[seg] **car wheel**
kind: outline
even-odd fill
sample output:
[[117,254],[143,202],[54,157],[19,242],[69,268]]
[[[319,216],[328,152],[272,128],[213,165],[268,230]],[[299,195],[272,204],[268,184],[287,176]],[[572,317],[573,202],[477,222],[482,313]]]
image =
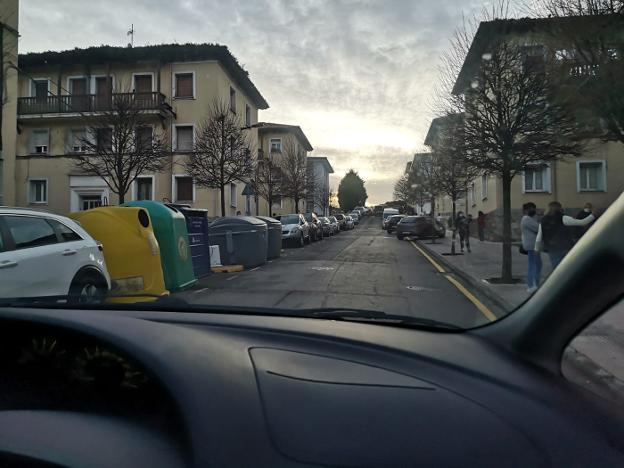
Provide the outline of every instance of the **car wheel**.
[[73,280],[68,293],[68,302],[71,304],[100,304],[104,301],[107,291],[106,282],[102,275],[93,271],[89,271],[80,274]]
[[304,234],[302,233],[301,232],[300,238],[298,243],[298,247],[303,247],[305,244]]

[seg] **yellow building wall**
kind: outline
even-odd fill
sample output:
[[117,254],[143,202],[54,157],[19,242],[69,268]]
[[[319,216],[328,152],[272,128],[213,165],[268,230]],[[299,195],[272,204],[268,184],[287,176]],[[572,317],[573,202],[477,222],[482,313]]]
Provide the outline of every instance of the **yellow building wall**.
[[0,129],[2,137],[2,149],[0,153],[0,205],[15,205],[15,184],[14,180],[15,168],[15,150],[17,131],[17,113],[18,79],[17,70],[10,64],[16,64],[18,55],[18,37],[16,31],[18,31],[19,15],[18,0],[0,0],[0,21],[6,25],[3,29],[3,40],[1,53],[3,58],[3,73],[4,87],[1,105],[2,119],[2,128]]

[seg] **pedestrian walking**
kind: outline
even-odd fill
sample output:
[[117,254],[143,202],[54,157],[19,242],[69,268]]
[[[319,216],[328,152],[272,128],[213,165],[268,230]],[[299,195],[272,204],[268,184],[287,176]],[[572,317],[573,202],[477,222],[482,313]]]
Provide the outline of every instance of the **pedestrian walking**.
[[477,226],[478,224],[478,233],[479,241],[482,242],[484,241],[485,219],[485,215],[482,211],[478,211]]
[[553,271],[569,251],[574,245],[573,233],[570,227],[579,226],[586,226],[596,219],[592,213],[583,219],[576,219],[564,214],[562,206],[559,202],[554,201],[548,204],[548,210],[547,214],[543,216],[539,226],[538,233],[536,239],[535,250],[548,252]]
[[521,220],[521,236],[523,249],[527,252],[528,262],[527,285],[527,291],[531,293],[538,289],[540,282],[542,266],[541,253],[535,250],[536,240],[539,230],[539,223],[536,218],[536,205],[531,202],[523,204],[523,210],[524,214]]
[[469,226],[472,221],[472,217],[470,215],[467,218],[461,210],[457,215],[456,220],[456,228],[458,231],[460,238],[460,247],[462,254],[464,251],[464,245],[468,252],[471,253],[470,245]]

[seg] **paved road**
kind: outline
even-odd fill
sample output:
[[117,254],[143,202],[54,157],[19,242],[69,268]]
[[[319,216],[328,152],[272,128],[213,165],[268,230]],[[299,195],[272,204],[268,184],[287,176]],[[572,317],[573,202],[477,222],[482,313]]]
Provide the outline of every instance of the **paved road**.
[[189,302],[219,305],[234,305],[258,307],[298,308],[337,308],[344,307],[384,311],[390,313],[430,318],[468,327],[487,322],[486,316],[453,284],[426,259],[410,241],[400,241],[380,229],[380,218],[365,218],[357,228],[302,248],[284,248],[281,257],[256,269],[239,273],[215,274],[201,280],[194,290],[182,293]]

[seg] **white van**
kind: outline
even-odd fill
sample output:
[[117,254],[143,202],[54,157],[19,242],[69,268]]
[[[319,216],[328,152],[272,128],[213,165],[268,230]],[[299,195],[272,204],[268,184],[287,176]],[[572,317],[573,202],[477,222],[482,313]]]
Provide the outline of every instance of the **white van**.
[[382,219],[382,229],[385,229],[386,225],[386,221],[389,216],[395,215],[399,214],[399,210],[394,208],[386,208],[383,210]]

